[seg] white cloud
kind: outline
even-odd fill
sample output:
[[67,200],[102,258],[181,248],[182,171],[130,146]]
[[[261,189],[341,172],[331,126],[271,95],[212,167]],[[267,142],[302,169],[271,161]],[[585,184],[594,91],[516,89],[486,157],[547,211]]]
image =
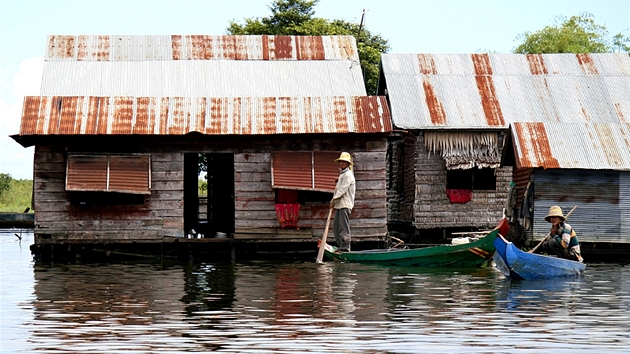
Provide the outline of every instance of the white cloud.
[[16,98],[13,102],[8,102],[9,98],[3,97],[0,100],[0,173],[9,173],[13,178],[20,179],[32,179],[33,153],[33,148],[24,148],[8,136],[18,134],[21,120],[21,115],[24,96],[33,95],[39,95],[40,89],[42,72],[44,63],[43,58],[30,58],[21,62],[19,72],[13,75],[13,84],[12,91]]

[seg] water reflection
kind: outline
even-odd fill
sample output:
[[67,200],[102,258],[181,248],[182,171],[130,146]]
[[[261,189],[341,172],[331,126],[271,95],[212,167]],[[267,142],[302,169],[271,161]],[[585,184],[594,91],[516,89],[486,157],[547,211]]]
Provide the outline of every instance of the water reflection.
[[[508,281],[494,268],[448,270],[368,266],[355,264],[300,262],[272,262],[177,264],[146,264],[33,265],[30,260],[7,253],[7,243],[2,243],[2,352],[43,352],[50,353],[81,352],[221,352],[298,353],[386,353],[536,352],[625,352],[630,346],[630,273],[627,266],[615,264],[591,264],[582,278],[529,282]],[[27,272],[6,274],[7,260],[26,263]],[[5,296],[9,288],[21,296],[21,300]],[[14,329],[5,330],[6,318]],[[17,304],[19,311],[11,311]]]

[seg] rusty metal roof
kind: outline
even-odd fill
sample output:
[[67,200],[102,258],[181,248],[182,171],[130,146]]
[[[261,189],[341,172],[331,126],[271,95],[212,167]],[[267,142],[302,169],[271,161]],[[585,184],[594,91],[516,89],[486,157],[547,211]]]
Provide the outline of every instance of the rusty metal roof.
[[45,61],[148,61],[171,60],[338,60],[359,60],[354,36],[282,36],[260,35],[94,35],[50,35],[47,39]]
[[325,133],[383,133],[392,131],[391,119],[385,96],[287,97],[142,97],[120,96],[97,97],[93,96],[29,96],[24,99],[20,136],[65,135],[181,135],[193,132],[211,135],[259,135]]
[[591,122],[575,123],[540,122],[516,122],[511,127],[517,167],[522,168],[546,168],[583,169],[630,170],[630,123],[595,123]]
[[552,54],[532,55],[510,54],[382,54],[382,68],[386,83],[394,125],[399,129],[506,129],[510,123],[518,122],[607,123],[630,123],[630,55],[626,53],[608,53],[604,54]]
[[40,92],[41,96],[95,96],[198,97],[353,96],[367,95],[355,43],[354,36],[175,36],[49,36]]

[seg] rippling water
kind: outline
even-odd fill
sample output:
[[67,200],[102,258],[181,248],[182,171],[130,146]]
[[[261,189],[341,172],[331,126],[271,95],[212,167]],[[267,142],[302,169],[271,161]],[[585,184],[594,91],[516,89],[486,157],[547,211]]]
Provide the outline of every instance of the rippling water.
[[255,352],[262,353],[577,353],[629,352],[630,346],[630,267],[620,264],[589,264],[583,278],[549,281],[509,282],[494,268],[432,270],[413,268],[394,268],[353,264],[301,262],[267,262],[172,264],[139,263],[135,264],[40,265],[32,263],[29,248],[33,234],[24,234],[21,241],[7,230],[0,232],[0,284],[1,352],[54,353],[80,352],[109,353]]

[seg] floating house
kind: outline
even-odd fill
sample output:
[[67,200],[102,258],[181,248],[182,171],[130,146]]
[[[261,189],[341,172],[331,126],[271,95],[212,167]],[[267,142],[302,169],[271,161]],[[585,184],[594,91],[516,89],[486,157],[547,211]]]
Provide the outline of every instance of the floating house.
[[411,224],[418,230],[466,226],[488,226],[503,213],[512,181],[518,197],[513,211],[521,220],[530,240],[539,240],[548,233],[549,224],[543,220],[551,205],[560,205],[565,213],[577,206],[569,221],[579,233],[580,241],[596,245],[630,243],[629,221],[630,180],[630,57],[626,52],[601,54],[555,54],[533,55],[505,54],[383,54],[378,93],[387,96],[395,129],[408,131],[390,140],[390,158],[402,167],[390,180],[392,199],[401,200],[398,204],[390,204],[390,223]]
[[[356,240],[382,241],[387,232],[387,136],[393,131],[386,98],[366,95],[354,37],[349,36],[103,36],[48,36],[40,96],[25,97],[20,133],[12,137],[22,146],[35,146],[34,167],[35,250],[41,253],[58,245],[110,249],[123,245],[134,245],[135,250],[192,243],[214,247],[229,243],[231,248],[254,244],[259,251],[264,244],[299,243],[311,251],[323,233],[338,170],[333,160],[343,151],[350,152],[354,158],[357,193],[351,223]],[[206,209],[199,213],[198,159],[207,159],[208,196]]]

